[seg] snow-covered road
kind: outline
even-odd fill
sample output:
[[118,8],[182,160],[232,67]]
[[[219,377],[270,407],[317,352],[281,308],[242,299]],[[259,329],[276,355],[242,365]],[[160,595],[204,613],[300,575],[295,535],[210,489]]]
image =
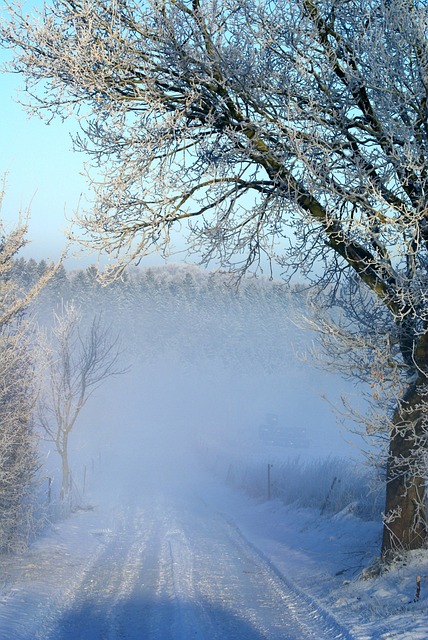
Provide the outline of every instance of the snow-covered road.
[[[33,572],[42,585],[49,575],[51,589],[41,588],[31,595],[24,588],[18,593],[11,594],[3,612],[9,611],[8,632],[16,640],[102,640],[189,640],[195,638],[206,640],[313,640],[350,639],[350,635],[313,601],[292,585],[241,532],[234,522],[220,511],[200,498],[181,495],[179,499],[164,494],[136,503],[116,507],[110,514],[110,527],[91,530],[92,537],[96,542],[78,557],[60,559],[54,554]],[[14,621],[9,618],[14,599],[17,613],[27,612],[26,620]]]

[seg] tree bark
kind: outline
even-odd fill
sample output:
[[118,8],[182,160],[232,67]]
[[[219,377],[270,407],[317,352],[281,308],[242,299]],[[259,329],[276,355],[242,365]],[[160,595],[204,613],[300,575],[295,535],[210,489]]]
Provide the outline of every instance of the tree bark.
[[421,374],[416,382],[411,385],[396,409],[393,418],[393,426],[390,437],[387,467],[386,501],[382,548],[382,558],[387,561],[404,551],[422,548],[427,538],[427,527],[425,507],[426,477],[425,468],[426,441],[427,437],[426,424],[428,404],[428,381],[425,375]]

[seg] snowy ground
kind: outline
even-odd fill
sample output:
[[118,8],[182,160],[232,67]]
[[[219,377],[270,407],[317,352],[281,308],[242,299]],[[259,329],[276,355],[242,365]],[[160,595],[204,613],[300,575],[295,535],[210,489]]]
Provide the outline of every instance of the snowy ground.
[[[379,547],[379,526],[359,521],[348,511],[331,518],[321,518],[318,511],[291,509],[276,501],[254,502],[202,475],[195,481],[182,477],[173,482],[142,482],[140,491],[115,497],[114,504],[100,501],[93,510],[79,510],[55,526],[23,555],[1,558],[0,638],[6,640],[122,640],[129,639],[160,640],[265,640],[377,640],[420,640],[428,638],[428,560],[426,554],[416,552],[407,566],[398,566],[379,579],[359,580],[361,568],[373,559]],[[414,602],[417,574],[423,576],[420,601]]]

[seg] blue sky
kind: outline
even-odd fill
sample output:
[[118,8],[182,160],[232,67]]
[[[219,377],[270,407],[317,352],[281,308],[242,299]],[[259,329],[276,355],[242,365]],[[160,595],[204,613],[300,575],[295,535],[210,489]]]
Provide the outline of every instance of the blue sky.
[[[8,228],[16,224],[21,210],[31,209],[28,238],[31,242],[21,253],[26,257],[57,260],[67,243],[65,233],[73,214],[82,199],[82,195],[89,192],[87,181],[83,174],[85,155],[72,151],[71,130],[77,124],[71,120],[62,124],[58,119],[48,125],[37,117],[29,118],[17,99],[23,87],[23,79],[15,74],[3,73],[0,77],[0,101],[1,107],[0,130],[0,176],[7,173],[6,195],[0,215]],[[72,267],[96,262],[97,255],[84,258],[67,260]],[[44,0],[28,0],[23,3],[29,14],[34,6],[41,7]],[[10,52],[0,49],[0,65],[10,58]],[[159,257],[151,257],[146,262],[163,262]],[[73,253],[82,251],[76,246]],[[21,92],[21,97],[25,101],[25,94]]]
[[[84,157],[80,154],[73,153],[71,149],[70,128],[71,123],[62,124],[58,121],[48,125],[37,118],[28,118],[24,108],[16,102],[17,91],[23,82],[18,76],[11,74],[0,74],[1,117],[0,122],[0,174],[7,172],[7,187],[1,215],[8,227],[17,222],[20,210],[26,210],[30,205],[31,213],[28,237],[32,242],[25,250],[25,255],[31,255],[37,259],[44,258],[56,259],[66,244],[64,232],[68,225],[66,217],[71,217],[73,212],[78,205],[81,193],[87,191],[86,181],[81,174],[83,167]],[[6,60],[5,51],[0,51],[0,61]]]
[[[71,120],[64,123],[57,119],[48,125],[37,117],[29,118],[24,108],[16,101],[20,94],[24,101],[23,79],[14,74],[0,74],[0,101],[1,107],[0,130],[0,177],[7,173],[6,194],[0,216],[9,229],[18,221],[20,211],[31,207],[28,236],[30,242],[20,254],[27,258],[54,260],[58,259],[67,243],[65,234],[74,212],[81,202],[85,206],[85,195],[90,193],[87,180],[83,175],[85,155],[72,150],[71,130],[77,124]],[[98,255],[82,254],[82,249],[77,246],[70,250],[66,264],[71,268],[82,267],[97,262]],[[144,259],[143,264],[163,264],[164,260],[157,254]],[[10,54],[0,49],[0,64],[7,60]],[[180,261],[184,256],[180,254],[172,257],[172,261]],[[183,242],[177,237],[175,245],[184,248]]]

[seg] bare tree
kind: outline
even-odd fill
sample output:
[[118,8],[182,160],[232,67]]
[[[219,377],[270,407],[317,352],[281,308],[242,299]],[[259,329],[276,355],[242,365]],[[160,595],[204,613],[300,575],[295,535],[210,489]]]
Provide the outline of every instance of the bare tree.
[[61,498],[65,498],[70,491],[69,437],[81,411],[91,395],[109,378],[126,372],[119,365],[120,352],[118,338],[112,336],[110,328],[104,325],[100,314],[94,317],[86,331],[81,330],[82,317],[80,312],[73,304],[65,305],[60,313],[55,313],[53,327],[40,335],[40,356],[45,375],[44,385],[38,402],[37,419],[47,438],[53,442],[62,462],[62,475]]
[[168,249],[171,230],[188,224],[189,246],[202,251],[205,262],[213,259],[240,271],[259,265],[262,258],[279,261],[290,276],[299,269],[331,293],[329,304],[334,304],[339,282],[356,275],[385,319],[389,353],[398,366],[403,394],[396,400],[389,426],[389,451],[383,556],[388,556],[395,548],[416,549],[426,541],[425,476],[418,461],[427,444],[426,407],[428,364],[428,309],[426,288],[428,260],[428,136],[427,119],[428,55],[426,3],[420,0],[281,0],[275,2],[242,0],[50,0],[37,20],[32,20],[13,2],[6,1],[10,13],[2,28],[2,42],[17,52],[10,68],[24,74],[32,112],[66,117],[75,112],[83,129],[75,145],[92,157],[93,164],[105,172],[102,181],[94,177],[95,201],[92,209],[77,218],[84,232],[83,243],[116,256],[115,272],[154,249]]

